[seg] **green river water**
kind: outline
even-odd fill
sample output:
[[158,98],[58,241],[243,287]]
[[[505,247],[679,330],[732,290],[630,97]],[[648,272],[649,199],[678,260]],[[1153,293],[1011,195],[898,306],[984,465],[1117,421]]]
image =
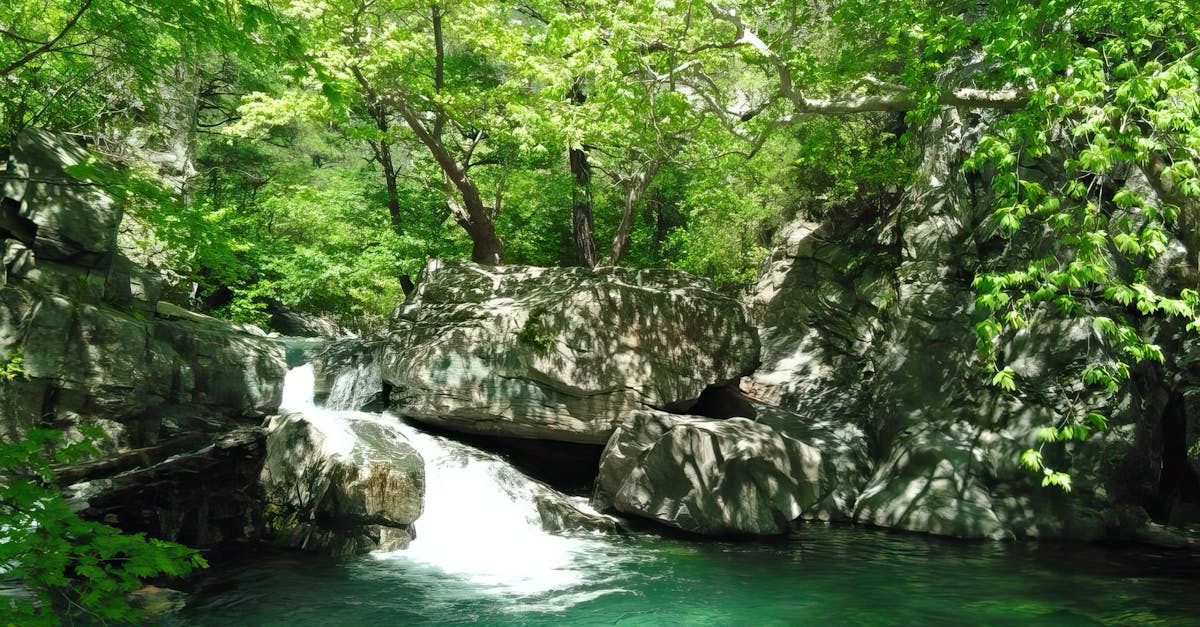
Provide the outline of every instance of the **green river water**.
[[488,625],[854,625],[973,624],[991,625],[1200,624],[1196,557],[1136,548],[960,542],[855,527],[809,525],[784,542],[693,542],[653,537],[588,538],[568,568],[581,575],[562,587],[531,593],[501,589],[446,575],[435,567],[409,564],[403,558],[366,556],[346,563],[271,558],[208,582],[182,620],[185,625],[381,625],[474,623]]
[[718,541],[642,535],[557,535],[543,531],[531,491],[536,484],[501,457],[448,438],[426,433],[392,416],[327,410],[312,405],[312,370],[304,366],[288,374],[284,403],[334,433],[345,420],[376,420],[400,430],[425,461],[426,487],[416,539],[407,550],[334,562],[289,554],[214,560],[214,568],[198,581],[189,608],[171,619],[173,625],[277,625],[286,627],[433,624],[525,625],[991,625],[1200,624],[1200,555],[1135,547],[1109,547],[1072,543],[968,542],[844,525],[805,524],[784,540]]

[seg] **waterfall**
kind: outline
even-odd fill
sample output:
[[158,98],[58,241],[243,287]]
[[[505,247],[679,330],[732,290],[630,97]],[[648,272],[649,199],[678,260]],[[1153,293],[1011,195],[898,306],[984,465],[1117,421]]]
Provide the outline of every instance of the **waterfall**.
[[584,534],[560,535],[543,530],[534,496],[547,488],[531,479],[499,457],[451,439],[424,433],[392,415],[325,409],[313,405],[313,368],[308,365],[293,369],[286,377],[281,410],[299,412],[334,436],[338,450],[349,452],[354,442],[348,423],[360,420],[381,421],[403,434],[425,461],[426,491],[423,512],[415,524],[416,538],[406,550],[372,554],[377,560],[394,564],[397,569],[425,569],[443,584],[443,590],[466,594],[497,594],[528,599],[554,593],[552,610],[617,590],[597,588],[597,574],[617,571],[597,566],[597,562],[613,562],[611,544],[603,538]]

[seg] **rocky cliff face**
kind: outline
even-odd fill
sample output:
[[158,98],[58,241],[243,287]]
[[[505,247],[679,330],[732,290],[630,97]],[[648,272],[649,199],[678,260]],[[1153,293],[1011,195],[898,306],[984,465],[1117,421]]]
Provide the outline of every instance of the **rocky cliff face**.
[[[986,181],[965,175],[963,165],[981,134],[984,121],[965,112],[945,109],[918,137],[924,153],[916,181],[897,201],[877,197],[837,208],[821,223],[797,221],[785,230],[750,303],[763,337],[762,365],[743,385],[750,394],[796,412],[805,420],[852,423],[868,433],[876,471],[855,499],[854,519],[868,524],[963,537],[1146,537],[1154,532],[1147,511],[1164,521],[1184,515],[1198,497],[1194,464],[1190,468],[1182,450],[1198,439],[1195,341],[1164,325],[1147,326],[1169,357],[1166,366],[1139,368],[1130,393],[1108,408],[1112,427],[1084,443],[1070,444],[1055,463],[1068,467],[1075,480],[1071,494],[1041,487],[1037,477],[1016,465],[1021,451],[1034,445],[1034,430],[1066,412],[1066,398],[1084,393],[1076,379],[1090,342],[1100,341],[1088,320],[1039,319],[1016,338],[1002,358],[1023,376],[1019,395],[1004,394],[984,384],[975,347],[972,279],[976,269],[1004,264],[1003,250],[982,235],[984,218],[991,212]],[[1174,241],[1150,280],[1170,284],[1184,246]],[[1135,172],[1124,184],[1139,185]]]
[[[1145,324],[1169,359],[1161,366],[1138,368],[1130,392],[1106,408],[1112,427],[1085,442],[1068,445],[1053,462],[1075,476],[1071,493],[1046,488],[1016,461],[1040,427],[1065,412],[1064,399],[1083,394],[1076,374],[1094,337],[1090,321],[1044,317],[1016,337],[1002,358],[1024,377],[1018,395],[984,386],[975,349],[972,279],[977,269],[1004,262],[1005,251],[979,234],[990,209],[986,181],[968,178],[961,167],[985,125],[965,113],[946,109],[922,133],[923,161],[915,184],[896,197],[871,198],[833,209],[821,223],[797,221],[785,230],[748,305],[714,293],[703,280],[670,270],[499,268],[435,260],[423,272],[418,293],[398,308],[386,339],[333,343],[316,359],[316,395],[338,409],[388,408],[419,421],[464,433],[605,446],[593,501],[600,506],[701,534],[782,533],[797,519],[848,520],[885,527],[971,538],[1034,537],[1176,539],[1158,523],[1188,523],[1200,519],[1200,467],[1186,452],[1200,437],[1200,344],[1169,324]],[[126,526],[201,545],[261,531],[266,489],[277,539],[340,553],[404,545],[421,510],[422,463],[409,447],[375,422],[362,423],[345,450],[330,451],[331,434],[303,416],[274,417],[266,439],[258,424],[280,404],[285,349],[258,329],[219,322],[157,301],[158,280],[115,250],[119,206],[63,169],[84,158],[81,149],[66,138],[33,132],[22,136],[7,165],[0,225],[4,248],[0,297],[0,357],[22,359],[23,376],[0,382],[3,436],[14,437],[33,425],[96,426],[109,435],[104,457],[59,473],[95,516],[114,515]],[[1178,286],[1185,247],[1175,241],[1148,280]],[[561,525],[569,502],[545,502],[547,524]]]
[[[164,537],[205,545],[240,536],[255,525],[255,482],[262,457],[262,435],[256,425],[279,406],[285,367],[283,346],[255,327],[228,324],[158,301],[159,277],[134,264],[117,249],[117,231],[122,218],[121,207],[95,186],[67,171],[87,158],[85,149],[68,137],[35,130],[20,134],[3,171],[3,195],[0,199],[0,244],[3,252],[0,279],[0,364],[20,363],[20,375],[0,382],[0,437],[17,438],[30,427],[57,427],[77,438],[80,428],[93,427],[107,435],[97,443],[104,457],[62,471],[61,476],[98,516],[115,516],[123,525]],[[204,483],[221,477],[230,483]]]

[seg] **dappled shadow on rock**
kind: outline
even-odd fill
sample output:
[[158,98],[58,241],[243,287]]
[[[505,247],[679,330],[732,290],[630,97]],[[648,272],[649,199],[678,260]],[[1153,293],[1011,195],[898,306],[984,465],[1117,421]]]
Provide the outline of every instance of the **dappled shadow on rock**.
[[858,477],[843,476],[833,459],[818,448],[758,421],[742,418],[718,420],[648,411],[636,411],[613,433],[602,459],[593,500],[595,506],[649,519],[682,530],[705,535],[741,534],[762,535],[785,533],[796,518],[845,518],[850,504],[837,499],[839,481],[853,485],[865,476],[866,468],[860,469]]
[[423,273],[417,294],[396,313],[391,339],[384,353],[384,380],[391,385],[391,409],[420,421],[466,432],[602,444],[628,410],[690,407],[709,386],[729,383],[752,370],[758,362],[758,339],[739,302],[716,293],[701,279],[679,272],[655,270],[505,267],[489,268],[468,262],[433,261]]
[[[969,173],[963,166],[994,114],[943,109],[914,135],[919,157],[917,175],[900,196],[857,200],[826,210],[820,221],[798,220],[782,231],[750,303],[755,320],[761,327],[763,365],[742,383],[744,391],[799,415],[798,423],[850,424],[862,429],[875,470],[853,509],[856,520],[869,524],[962,537],[1008,537],[1143,538],[1159,522],[1192,520],[1200,510],[1200,464],[1187,461],[1180,448],[1200,441],[1194,341],[1177,323],[1147,323],[1143,331],[1167,355],[1164,365],[1138,365],[1126,390],[1110,399],[1081,384],[1079,372],[1102,355],[1106,340],[1092,325],[1091,315],[1133,319],[1136,311],[1089,300],[1087,315],[1071,319],[1047,308],[1026,313],[1028,324],[1005,339],[997,361],[1017,372],[1017,394],[987,385],[976,346],[973,278],[978,271],[1023,266],[1057,244],[1040,236],[1002,240],[987,221],[995,208],[986,173]],[[1073,477],[1071,493],[1041,486],[1042,476],[1018,465],[1021,452],[1037,445],[1036,429],[1080,417],[1089,410],[1106,414],[1110,427],[1083,442],[1045,446],[1046,464]],[[1144,279],[1159,289],[1177,293],[1181,244],[1174,240]],[[1108,208],[1115,229],[1124,220],[1141,221],[1136,209]],[[1020,174],[1037,182],[1050,175],[1035,164]],[[1115,178],[1113,185],[1142,185],[1135,171]]]

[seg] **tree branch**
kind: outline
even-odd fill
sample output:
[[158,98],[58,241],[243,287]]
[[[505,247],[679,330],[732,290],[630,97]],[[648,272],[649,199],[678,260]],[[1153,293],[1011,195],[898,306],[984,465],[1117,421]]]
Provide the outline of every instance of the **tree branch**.
[[[891,112],[900,113],[912,110],[918,105],[918,95],[908,87],[882,81],[872,76],[863,77],[854,83],[884,89],[887,93],[854,94],[833,98],[810,98],[796,88],[793,75],[784,60],[759,38],[733,9],[723,9],[708,2],[709,13],[716,19],[731,24],[735,29],[735,44],[753,48],[767,60],[775,71],[779,84],[778,95],[790,101],[796,114],[836,114],[878,112]],[[937,103],[946,106],[1010,110],[1019,109],[1027,103],[1029,94],[1017,89],[986,90],[973,88],[959,88],[945,91],[938,96]],[[764,103],[739,115],[742,121],[748,121],[767,107]]]
[[56,44],[66,36],[92,4],[93,0],[86,0],[65,24],[58,34],[48,41],[41,44],[7,66],[0,70],[0,77],[6,76],[28,63],[38,56],[51,51]]

